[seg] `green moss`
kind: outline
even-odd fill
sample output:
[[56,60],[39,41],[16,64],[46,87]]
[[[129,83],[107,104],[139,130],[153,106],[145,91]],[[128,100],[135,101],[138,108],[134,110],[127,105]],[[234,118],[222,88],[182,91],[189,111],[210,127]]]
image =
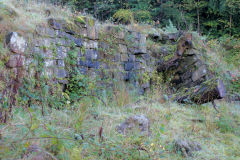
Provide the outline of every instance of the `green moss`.
[[1,3],[0,4],[0,15],[4,17],[11,17],[12,18],[17,16],[17,13],[11,8]]
[[86,24],[85,18],[87,17],[83,16],[77,16],[76,18],[75,16],[75,21],[81,23],[82,24]]
[[163,58],[165,60],[163,61],[168,61],[169,60],[175,56],[175,54],[170,54],[168,55]]
[[88,18],[88,24],[91,28],[92,27],[95,25],[95,20],[92,18]]

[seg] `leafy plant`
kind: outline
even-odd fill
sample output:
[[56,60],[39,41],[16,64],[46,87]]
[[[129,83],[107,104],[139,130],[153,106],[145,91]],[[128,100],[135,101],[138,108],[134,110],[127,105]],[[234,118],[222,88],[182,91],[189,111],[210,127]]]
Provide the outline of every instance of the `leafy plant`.
[[125,9],[121,9],[117,11],[113,16],[113,17],[118,23],[129,24],[133,23],[134,19],[133,12],[131,10]]

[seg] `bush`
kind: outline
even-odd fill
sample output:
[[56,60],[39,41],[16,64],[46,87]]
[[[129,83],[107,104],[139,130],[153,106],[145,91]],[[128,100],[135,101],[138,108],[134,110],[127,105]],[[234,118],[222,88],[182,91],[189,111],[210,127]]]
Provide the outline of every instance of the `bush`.
[[151,15],[149,11],[139,10],[140,11],[136,11],[134,14],[134,19],[139,22],[151,22],[152,20],[152,19]]
[[134,19],[133,12],[131,10],[125,9],[121,9],[117,11],[113,16],[114,20],[119,23],[125,24],[129,24],[133,23]]

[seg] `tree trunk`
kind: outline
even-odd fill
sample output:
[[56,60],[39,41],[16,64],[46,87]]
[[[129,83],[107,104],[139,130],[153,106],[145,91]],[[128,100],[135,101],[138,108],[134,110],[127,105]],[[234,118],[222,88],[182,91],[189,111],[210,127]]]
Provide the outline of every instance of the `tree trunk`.
[[231,37],[232,24],[232,14],[230,14],[230,33],[229,33]]
[[[197,17],[198,21],[197,30],[200,35],[200,20],[199,7],[197,7]],[[198,2],[199,2],[199,1],[198,0]]]

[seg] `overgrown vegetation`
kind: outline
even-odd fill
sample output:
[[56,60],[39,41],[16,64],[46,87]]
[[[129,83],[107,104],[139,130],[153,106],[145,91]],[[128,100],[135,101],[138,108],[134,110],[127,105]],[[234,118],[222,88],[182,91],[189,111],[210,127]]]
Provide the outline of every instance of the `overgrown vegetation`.
[[[0,159],[46,159],[79,160],[119,159],[140,160],[150,159],[154,160],[165,159],[181,160],[187,158],[174,150],[174,140],[180,138],[187,138],[198,141],[203,149],[187,159],[205,159],[238,160],[240,156],[240,109],[238,104],[221,101],[216,102],[220,112],[216,112],[210,104],[200,105],[181,105],[169,100],[168,93],[168,83],[163,83],[167,77],[154,71],[151,76],[153,83],[151,92],[143,96],[138,96],[134,87],[112,81],[110,87],[99,84],[99,77],[91,77],[81,72],[77,67],[77,55],[79,51],[72,45],[64,60],[68,74],[68,83],[63,90],[62,85],[52,81],[44,71],[43,57],[39,54],[35,54],[29,68],[29,72],[35,76],[27,75],[18,88],[16,85],[17,92],[4,92],[6,88],[14,87],[10,79],[18,80],[14,73],[9,72],[5,65],[9,57],[7,47],[4,43],[5,27],[1,26],[7,17],[3,17],[3,22],[0,15],[0,114],[0,150]],[[231,37],[224,37],[218,40],[207,41],[209,48],[201,45],[203,37],[198,37],[196,45],[200,45],[206,55],[206,61],[217,74],[227,82],[228,89],[234,93],[239,92],[240,84],[239,73],[239,40]],[[170,12],[176,9],[180,14],[181,8],[171,5],[173,1],[156,1],[144,0],[136,4],[132,1],[94,1],[97,6],[95,15],[104,19],[114,14],[115,10],[126,7],[133,17],[129,17],[128,13],[124,17],[128,19],[123,23],[131,23],[133,18],[138,21],[150,23],[153,16],[164,11],[151,11],[159,9],[153,7],[160,4],[160,8]],[[116,130],[116,126],[130,116],[145,114],[151,122],[151,136],[142,136],[133,131],[133,135],[121,135]],[[34,3],[26,3],[29,8],[39,10],[35,21],[31,12],[24,12],[24,16],[21,15],[22,11],[18,3],[14,1],[12,6],[17,12],[18,17],[14,16],[16,21],[10,21],[11,27],[16,28],[21,20],[31,17],[28,22],[23,21],[20,31],[32,31],[37,23],[45,23],[46,16],[42,16],[41,7],[49,8],[43,4],[39,7]],[[99,50],[113,57],[117,52],[118,46],[114,42],[116,38],[114,34],[109,35],[102,34],[98,39],[113,46],[113,50]],[[69,1],[70,4],[89,8],[89,12],[93,12],[93,1],[86,1]],[[189,14],[187,19],[194,18],[193,13],[198,9],[203,10],[206,4],[200,1],[193,9],[188,6]],[[178,31],[174,24],[179,22],[175,19],[166,26],[161,32],[173,33]],[[53,15],[62,15],[67,19],[72,13],[67,15],[64,8],[63,12],[52,10]],[[143,73],[142,83],[149,81],[150,77],[148,73]],[[80,16],[75,16],[78,22],[85,24],[84,18]],[[149,49],[156,46],[156,42],[148,41]],[[176,45],[169,49],[171,57],[176,49]],[[126,42],[133,37],[129,35],[125,38]],[[126,13],[121,12],[117,19],[122,20],[121,15]],[[115,26],[117,30],[121,32],[121,27]],[[184,4],[193,4],[184,0]],[[100,80],[108,82],[108,78]],[[232,15],[235,21],[237,15]],[[221,70],[227,73],[220,74]],[[84,54],[84,47],[81,52]],[[176,1],[177,5],[181,3]],[[182,25],[181,21],[178,27]],[[116,4],[116,8],[112,9]],[[30,70],[34,70],[33,74]]]

